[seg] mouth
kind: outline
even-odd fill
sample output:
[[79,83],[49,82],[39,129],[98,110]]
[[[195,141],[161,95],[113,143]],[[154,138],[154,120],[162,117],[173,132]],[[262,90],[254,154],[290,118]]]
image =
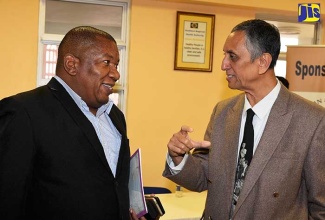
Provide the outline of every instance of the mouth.
[[230,79],[234,77],[234,75],[230,74],[226,74],[226,79],[230,80]]
[[114,84],[112,84],[102,83],[102,84],[107,90],[107,91],[111,93],[113,90],[113,88]]

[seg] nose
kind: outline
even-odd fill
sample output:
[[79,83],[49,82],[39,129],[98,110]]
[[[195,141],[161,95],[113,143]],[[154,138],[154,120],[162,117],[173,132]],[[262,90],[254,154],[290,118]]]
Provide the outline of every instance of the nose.
[[221,65],[221,69],[224,71],[230,68],[230,65],[226,55],[225,55],[222,61]]
[[109,68],[110,66],[109,77],[111,78],[115,81],[119,80],[120,76],[120,74],[118,70],[118,67],[115,65],[110,65]]

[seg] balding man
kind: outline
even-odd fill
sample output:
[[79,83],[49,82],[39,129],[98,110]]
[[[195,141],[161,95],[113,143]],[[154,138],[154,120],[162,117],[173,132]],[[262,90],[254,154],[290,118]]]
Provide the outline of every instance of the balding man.
[[[130,219],[128,186],[130,149],[126,131],[126,122],[123,114],[113,103],[109,98],[114,86],[120,75],[117,69],[119,62],[119,54],[116,42],[112,36],[105,32],[94,28],[85,26],[72,29],[66,34],[59,47],[56,74],[47,85],[36,89],[3,99],[0,103],[0,213],[1,219],[27,219],[84,220]],[[137,219],[133,213],[131,218]]]

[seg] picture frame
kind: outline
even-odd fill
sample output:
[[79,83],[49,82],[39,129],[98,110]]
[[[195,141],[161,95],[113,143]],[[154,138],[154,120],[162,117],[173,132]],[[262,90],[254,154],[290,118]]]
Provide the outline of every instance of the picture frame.
[[190,12],[177,11],[176,38],[175,45],[175,49],[174,70],[199,71],[212,72],[213,56],[214,33],[215,27],[215,15],[211,14],[194,13]]

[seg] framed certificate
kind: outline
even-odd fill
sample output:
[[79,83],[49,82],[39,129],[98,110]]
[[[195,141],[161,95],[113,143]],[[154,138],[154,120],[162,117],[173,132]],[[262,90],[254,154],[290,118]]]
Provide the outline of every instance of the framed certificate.
[[176,35],[174,69],[178,70],[201,71],[212,72],[213,52],[214,33],[215,19],[215,15],[209,14],[192,13],[188,12],[182,12],[178,11],[177,16]]

